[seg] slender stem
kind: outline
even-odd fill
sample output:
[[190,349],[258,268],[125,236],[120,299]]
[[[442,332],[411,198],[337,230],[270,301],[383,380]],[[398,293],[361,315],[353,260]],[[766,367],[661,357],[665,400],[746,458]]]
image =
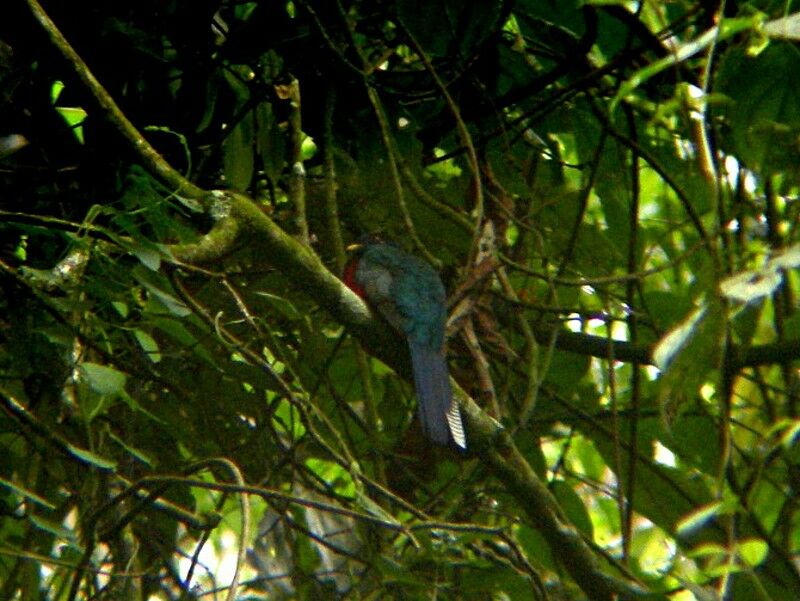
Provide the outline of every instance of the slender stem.
[[291,106],[289,117],[289,123],[291,150],[291,173],[289,179],[289,194],[295,214],[295,221],[298,228],[298,233],[301,241],[308,246],[310,242],[309,226],[307,217],[305,187],[305,169],[303,163],[302,147],[304,136],[302,129],[300,84],[296,78],[292,78],[289,88],[289,99]]

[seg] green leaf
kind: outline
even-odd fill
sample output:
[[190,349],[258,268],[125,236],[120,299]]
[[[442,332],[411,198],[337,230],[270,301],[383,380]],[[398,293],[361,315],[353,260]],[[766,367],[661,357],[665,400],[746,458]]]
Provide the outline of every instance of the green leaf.
[[148,455],[126,443],[125,441],[109,430],[107,432],[108,436],[123,448],[131,455],[143,463],[150,467],[154,467],[154,463]]
[[77,140],[80,144],[84,144],[84,137],[82,124],[88,115],[84,109],[77,107],[56,107],[56,111],[61,115],[72,130]]
[[287,139],[280,127],[273,110],[272,104],[268,102],[263,102],[258,104],[254,110],[257,125],[256,148],[264,174],[269,180],[274,182],[279,180],[286,165],[287,150],[288,144]]
[[116,462],[102,457],[90,451],[68,444],[67,449],[73,456],[86,463],[105,471],[116,471]]
[[656,575],[665,572],[673,558],[673,552],[671,548],[671,539],[659,528],[650,526],[640,529],[635,529],[630,547],[631,557],[635,559],[640,570],[649,575]]
[[593,538],[593,526],[585,505],[581,499],[574,490],[567,482],[560,480],[556,480],[550,484],[551,490],[558,501],[560,506],[572,523],[590,540]]
[[778,271],[770,269],[741,272],[720,282],[720,293],[727,298],[744,303],[748,303],[771,295],[782,282],[782,276]]
[[337,494],[351,498],[355,497],[356,491],[352,475],[336,462],[326,460],[318,458],[309,458],[306,462],[306,466],[323,481],[327,482],[329,486],[333,486]]
[[150,334],[139,329],[135,329],[133,333],[146,355],[153,363],[157,363],[161,361],[161,354],[157,343]]
[[369,513],[391,524],[399,525],[399,522],[388,512],[365,494],[361,491],[356,491],[356,499],[358,504]]
[[112,301],[111,305],[112,305],[117,312],[123,319],[127,318],[130,312],[130,309],[127,303],[120,301]]
[[800,155],[800,146],[797,141],[800,130],[800,58],[792,45],[786,42],[773,42],[755,57],[748,55],[746,48],[738,47],[725,53],[717,74],[716,89],[733,99],[729,105],[721,107],[721,112],[728,119],[730,135],[726,138],[736,154],[749,168],[765,170],[765,175],[785,170],[791,175]]
[[656,363],[662,369],[666,368],[660,379],[661,385],[658,393],[662,414],[668,423],[678,415],[682,407],[697,397],[701,385],[707,381],[709,372],[719,367],[724,347],[725,333],[725,322],[722,304],[715,296],[708,306],[696,310],[681,324],[661,340],[654,351],[653,356]]
[[723,545],[716,543],[704,543],[693,548],[688,554],[690,557],[699,558],[714,558],[721,560],[728,555],[728,551]]
[[618,106],[619,102],[654,76],[669,68],[681,63],[699,53],[713,44],[718,43],[744,31],[758,27],[761,21],[761,15],[753,17],[735,18],[726,18],[721,20],[719,26],[709,29],[694,39],[680,45],[664,57],[640,69],[620,86],[619,90],[610,105],[611,113]]
[[158,273],[137,266],[133,269],[132,273],[136,280],[142,284],[152,296],[156,299],[171,313],[179,317],[186,317],[192,313],[188,307],[171,292],[171,285]]
[[554,387],[559,394],[568,397],[576,391],[580,384],[582,379],[588,372],[591,364],[589,356],[581,356],[564,351],[555,350],[552,354],[548,369],[546,376],[546,381],[549,385]]
[[585,475],[593,480],[598,482],[602,480],[607,466],[603,460],[602,456],[599,454],[590,440],[582,436],[575,438],[572,443],[571,452],[580,463],[580,467]]
[[[692,311],[692,303],[686,291],[670,291],[658,289],[645,291],[645,303],[656,327],[662,331],[667,331],[672,329]],[[665,362],[667,356],[660,360]],[[657,358],[655,364],[660,364]]]
[[81,364],[81,369],[85,378],[92,390],[102,395],[118,395],[123,392],[127,378],[126,374],[114,368],[103,365],[90,362],[85,362]]
[[301,438],[305,433],[305,428],[301,422],[299,410],[288,400],[282,398],[277,401],[277,406],[273,416],[273,425],[280,431],[290,434],[294,440]]
[[35,493],[13,483],[5,479],[0,477],[0,486],[4,487],[32,502],[54,511],[56,507]]
[[162,253],[152,245],[146,245],[134,243],[128,245],[129,250],[148,268],[154,271],[160,270]]
[[[654,442],[661,434],[663,429],[657,416],[647,419],[640,419],[637,437],[637,455],[638,459],[633,486],[635,511],[647,518],[666,532],[673,532],[676,524],[697,507],[713,501],[705,480],[678,468],[659,464],[647,459],[652,455]],[[593,439],[594,445],[602,455],[609,466],[619,465],[617,477],[626,491],[632,486],[628,481],[630,458],[630,454],[627,449],[628,441],[624,433],[621,442],[618,433],[614,436],[605,428],[586,427],[581,430]],[[615,503],[609,501],[608,511],[614,512],[606,516],[606,520],[615,519],[618,513]],[[620,442],[624,443],[626,450],[620,458],[619,452]]]
[[691,466],[706,474],[714,476],[718,468],[719,448],[719,441],[717,436],[709,436],[709,433],[716,433],[717,425],[714,418],[708,415],[696,415],[688,413],[676,418],[669,429],[662,438],[661,442],[676,454],[687,466]]
[[252,114],[248,113],[231,131],[224,140],[222,145],[224,170],[226,181],[231,188],[243,192],[249,188],[254,173],[253,122]]
[[706,312],[705,308],[698,308],[693,311],[679,324],[664,336],[661,339],[656,345],[652,353],[654,362],[661,370],[666,370],[677,355],[688,343],[696,334],[699,325],[705,317]]
[[682,536],[688,536],[705,526],[707,523],[721,515],[731,514],[732,509],[724,504],[723,501],[715,501],[699,507],[687,514],[676,524],[675,529],[676,534]]
[[264,299],[276,310],[283,316],[291,320],[296,320],[303,316],[301,314],[296,308],[292,302],[285,297],[264,291],[259,291],[255,293],[260,297]]
[[516,537],[525,553],[528,558],[534,558],[548,569],[552,570],[556,570],[558,566],[554,559],[549,545],[543,535],[538,530],[523,524],[521,524],[515,528]]
[[170,338],[184,347],[191,350],[193,354],[201,358],[209,366],[213,368],[217,368],[217,363],[214,358],[205,346],[199,342],[196,338],[179,319],[170,317],[152,316],[149,320],[151,324]]
[[54,106],[65,86],[63,82],[59,80],[55,80],[51,86],[50,95],[51,102]]
[[753,538],[752,539],[740,540],[736,547],[739,558],[747,565],[751,567],[755,567],[762,563],[767,557],[769,550],[768,544],[764,540]]
[[[396,9],[399,20],[412,34],[429,57],[472,57],[476,47],[481,44],[492,31],[503,24],[498,21],[501,14],[499,2],[487,2],[465,3],[458,0],[430,0],[426,2],[419,2],[412,0],[398,0]],[[447,19],[446,15],[459,15],[457,23],[451,21],[449,26],[443,26],[443,19]]]
[[303,138],[301,145],[301,158],[304,162],[314,157],[318,149],[313,137],[305,135]]
[[[473,564],[460,575],[459,583],[470,595],[465,598],[482,599],[503,599],[509,601],[529,601],[532,597],[530,580],[512,568],[504,565],[491,565],[483,566]],[[444,594],[435,598],[447,598]],[[419,599],[425,599],[425,596],[420,596]]]
[[133,410],[141,413],[145,415],[149,418],[159,423],[165,423],[160,419],[155,415],[148,411],[143,407],[131,396],[125,391],[120,394],[120,398]]
[[39,515],[33,514],[28,514],[27,518],[37,529],[52,535],[59,539],[69,541],[75,542],[77,539],[75,532],[66,528],[59,524]]

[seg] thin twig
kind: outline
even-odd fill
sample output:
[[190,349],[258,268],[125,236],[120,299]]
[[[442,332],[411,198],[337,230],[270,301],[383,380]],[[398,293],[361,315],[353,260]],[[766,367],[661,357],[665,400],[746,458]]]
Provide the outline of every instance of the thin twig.
[[461,142],[466,149],[469,167],[472,173],[472,182],[475,205],[474,209],[475,217],[475,222],[473,230],[473,253],[477,251],[477,244],[480,237],[484,214],[484,196],[477,153],[470,133],[462,117],[458,106],[444,83],[441,79],[426,53],[409,29],[403,23],[404,36],[408,38],[410,44],[420,59],[442,95],[455,121]]
[[291,170],[289,178],[289,193],[294,212],[300,240],[306,245],[310,245],[310,237],[306,206],[305,182],[306,178],[305,168],[303,162],[303,152],[302,148],[304,136],[302,129],[300,82],[294,76],[288,86],[288,99],[290,103],[289,121],[289,128],[291,163]]

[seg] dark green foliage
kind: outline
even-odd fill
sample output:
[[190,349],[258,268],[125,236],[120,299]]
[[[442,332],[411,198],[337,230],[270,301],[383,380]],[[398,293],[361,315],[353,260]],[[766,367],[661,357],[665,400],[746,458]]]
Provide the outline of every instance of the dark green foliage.
[[[485,1],[380,2],[48,1],[44,9],[119,108],[166,162],[201,188],[241,191],[251,213],[234,213],[228,197],[178,193],[85,83],[86,67],[62,55],[26,0],[2,7],[0,38],[0,599],[43,600],[224,598],[238,550],[246,551],[236,594],[239,599],[660,599],[796,600],[800,596],[798,503],[800,447],[798,273],[800,267],[798,33],[791,3]],[[339,289],[297,279],[294,250],[256,222],[265,215],[322,259],[315,269],[341,274],[343,245],[379,229],[437,267],[449,296],[448,362],[456,383],[477,403],[463,406],[469,452],[432,448],[419,431],[405,340],[354,310]]]

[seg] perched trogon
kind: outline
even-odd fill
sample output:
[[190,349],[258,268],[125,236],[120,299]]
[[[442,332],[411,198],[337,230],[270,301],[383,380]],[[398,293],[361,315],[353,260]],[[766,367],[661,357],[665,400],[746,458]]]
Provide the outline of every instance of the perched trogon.
[[458,404],[453,401],[444,349],[446,314],[446,297],[444,287],[436,271],[426,262],[406,252],[394,243],[384,241],[375,235],[368,235],[349,247],[353,254],[345,268],[344,282],[372,307],[406,338],[410,353],[418,403],[417,412],[423,431],[431,441],[446,446],[451,440],[462,448],[466,448],[466,440]]

